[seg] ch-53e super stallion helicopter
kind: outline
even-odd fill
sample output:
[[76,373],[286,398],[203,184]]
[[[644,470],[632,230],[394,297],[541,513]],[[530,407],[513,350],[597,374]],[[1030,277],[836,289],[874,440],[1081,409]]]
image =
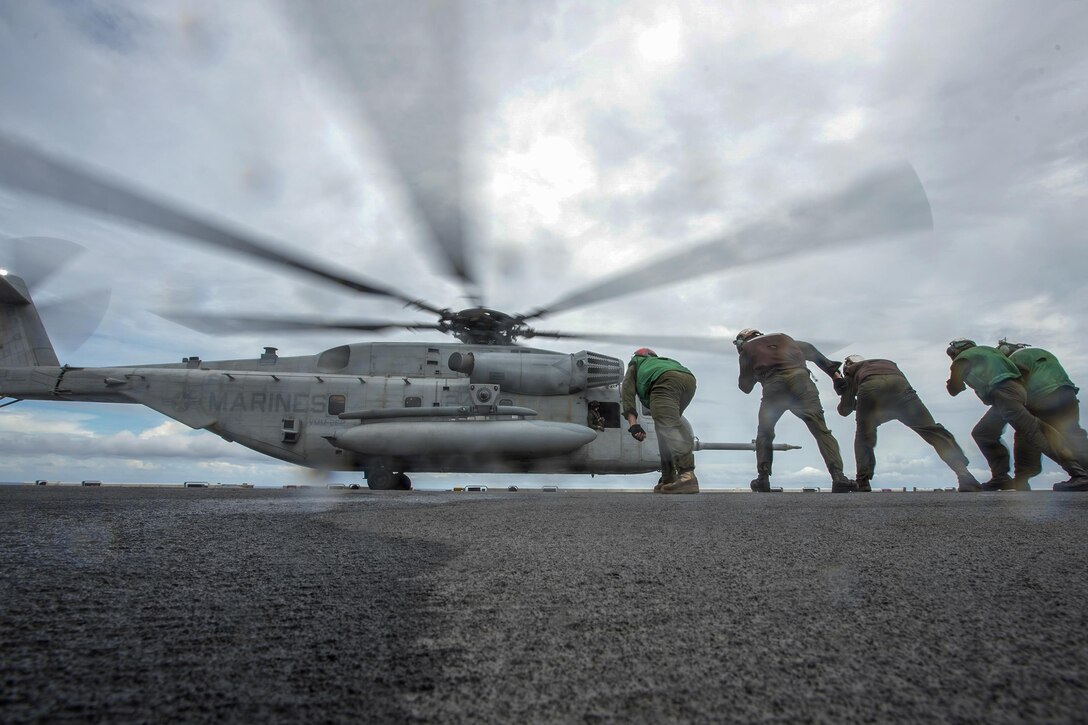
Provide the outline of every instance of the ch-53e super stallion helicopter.
[[[24,281],[11,272],[0,277],[0,396],[18,399],[139,403],[196,429],[204,429],[267,455],[296,464],[327,470],[361,470],[373,489],[410,489],[409,472],[551,472],[605,474],[650,472],[660,467],[651,420],[646,419],[647,441],[640,443],[627,434],[622,423],[619,385],[625,367],[619,359],[586,351],[570,354],[517,346],[519,337],[587,338],[636,344],[649,340],[681,347],[724,347],[721,339],[544,331],[528,327],[528,320],[623,293],[650,273],[660,284],[660,269],[721,267],[799,250],[929,226],[929,204],[913,170],[906,166],[885,169],[836,194],[748,226],[729,237],[631,271],[527,313],[513,315],[480,306],[454,312],[275,250],[270,244],[210,224],[50,156],[31,146],[0,137],[0,182],[10,188],[149,225],[286,266],[367,294],[391,297],[437,316],[437,322],[410,322],[173,315],[174,320],[202,330],[319,328],[370,331],[399,327],[451,334],[461,342],[344,344],[310,356],[280,358],[271,347],[257,358],[209,362],[191,356],[180,363],[81,369],[59,363]],[[701,443],[699,448],[751,450],[751,443]]]
[[[641,473],[660,468],[651,419],[643,417],[648,440],[637,442],[622,423],[619,384],[625,369],[621,360],[587,351],[570,354],[520,346],[519,339],[585,339],[671,349],[731,350],[730,340],[661,335],[544,331],[529,326],[530,321],[581,306],[768,259],[932,228],[929,201],[909,164],[878,168],[841,190],[758,219],[720,237],[593,284],[529,312],[510,314],[479,305],[457,311],[431,304],[393,288],[287,251],[290,246],[229,227],[0,131],[0,185],[17,194],[28,195],[270,263],[356,293],[392,299],[432,316],[429,321],[341,320],[243,316],[210,318],[176,311],[166,317],[197,330],[219,332],[333,329],[365,333],[398,328],[450,334],[460,342],[346,344],[303,357],[279,357],[273,347],[250,359],[211,361],[190,357],[179,363],[93,368],[60,365],[17,267],[0,280],[0,395],[17,400],[96,401],[142,404],[194,428],[204,429],[278,459],[319,469],[363,471],[371,489],[408,488],[410,472],[498,472]],[[300,33],[315,38],[314,50],[343,81],[342,93],[355,98],[446,271],[464,285],[476,288],[466,230],[481,227],[467,219],[463,170],[466,109],[460,49],[472,46],[450,35],[465,31],[457,2],[434,4],[393,3],[382,13],[362,3],[287,6]],[[751,444],[701,444],[701,448],[752,449]]]

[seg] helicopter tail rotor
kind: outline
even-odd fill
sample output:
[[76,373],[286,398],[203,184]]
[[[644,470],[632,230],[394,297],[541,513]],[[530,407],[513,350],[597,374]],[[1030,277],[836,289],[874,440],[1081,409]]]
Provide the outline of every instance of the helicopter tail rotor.
[[109,289],[100,289],[65,295],[37,305],[30,296],[46,286],[48,281],[84,252],[84,248],[73,241],[52,237],[22,237],[0,242],[0,275],[7,276],[8,295],[0,295],[6,318],[5,335],[16,326],[24,328],[24,333],[38,342],[33,344],[41,349],[41,354],[33,356],[37,362],[27,359],[28,364],[50,364],[55,355],[52,349],[54,343],[68,351],[76,351],[97,330],[107,311],[111,296]]

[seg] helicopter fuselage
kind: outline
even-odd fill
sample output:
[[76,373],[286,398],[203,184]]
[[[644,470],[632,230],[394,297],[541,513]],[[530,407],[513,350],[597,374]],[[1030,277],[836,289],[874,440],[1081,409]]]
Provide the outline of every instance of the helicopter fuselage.
[[535,472],[621,474],[654,471],[661,465],[650,416],[644,413],[648,439],[640,443],[627,434],[620,413],[620,383],[624,365],[617,359],[585,351],[569,354],[524,347],[446,343],[361,343],[336,347],[313,356],[279,357],[271,347],[255,359],[204,361],[194,356],[175,364],[95,368],[37,366],[0,369],[0,395],[23,399],[140,403],[196,429],[203,429],[262,453],[291,463],[327,470],[364,470],[372,484],[390,472]]

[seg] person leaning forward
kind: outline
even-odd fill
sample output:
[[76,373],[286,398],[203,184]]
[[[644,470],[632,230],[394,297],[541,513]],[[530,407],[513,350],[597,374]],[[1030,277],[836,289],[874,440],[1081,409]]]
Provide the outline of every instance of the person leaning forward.
[[621,388],[621,401],[623,413],[629,425],[629,432],[639,441],[645,441],[646,431],[637,423],[638,417],[635,408],[635,395],[654,419],[663,475],[653,491],[667,494],[699,493],[699,485],[694,470],[694,438],[690,424],[681,416],[694,397],[696,389],[696,380],[692,372],[676,361],[658,355],[650,348],[641,348],[632,355]]
[[933,447],[941,459],[956,474],[961,492],[979,491],[983,488],[967,468],[968,459],[950,432],[935,420],[894,361],[882,359],[867,360],[858,355],[850,355],[845,358],[842,378],[835,381],[835,390],[841,395],[837,410],[844,417],[856,410],[856,431],[854,448],[857,471],[855,480],[860,491],[870,492],[876,463],[875,452],[878,426],[893,420],[898,420],[914,431]]
[[[972,388],[981,401],[992,407],[972,432],[991,469],[991,479],[982,484],[984,491],[1010,487],[1002,484],[1008,477],[1009,458],[1008,451],[1000,441],[1000,428],[995,442],[990,433],[997,422],[1011,426],[1022,450],[1034,449],[1048,456],[1071,474],[1071,481],[1088,481],[1088,472],[1065,443],[1059,432],[1038,417],[1027,407],[1028,397],[1022,373],[1015,363],[996,348],[977,345],[974,341],[962,338],[952,341],[946,351],[953,360],[947,385],[948,392],[954,396],[968,387]],[[1028,487],[1024,479],[1020,488]]]
[[762,383],[763,394],[760,405],[756,442],[757,478],[750,483],[752,491],[770,492],[775,426],[787,409],[804,422],[814,437],[832,479],[832,493],[857,491],[855,483],[844,475],[839,445],[826,424],[818,391],[810,375],[806,361],[812,361],[833,379],[840,378],[840,363],[829,360],[810,344],[781,333],[765,334],[748,327],[739,333],[734,341],[740,357],[739,388],[747,394],[753,390],[756,382]]
[[[1056,448],[1066,447],[1081,468],[1088,468],[1088,435],[1080,424],[1078,390],[1056,357],[1045,349],[1001,339],[995,348],[1016,365],[1024,380],[1028,410],[1057,433],[1061,441],[1051,441]],[[1041,451],[1030,445],[1022,434],[1015,434],[1013,446],[1013,477],[1009,477],[1009,452],[1001,440],[1006,423],[992,407],[976,425],[972,435],[991,463],[992,478],[988,490],[1030,490],[1029,479],[1041,473]],[[1071,479],[1054,484],[1054,491],[1088,491],[1088,479],[1067,468]],[[1044,427],[1044,435],[1050,430]]]

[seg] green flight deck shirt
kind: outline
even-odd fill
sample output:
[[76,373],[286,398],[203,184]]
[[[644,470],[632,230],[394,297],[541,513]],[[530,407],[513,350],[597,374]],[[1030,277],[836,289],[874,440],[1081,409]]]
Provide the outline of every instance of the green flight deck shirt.
[[688,369],[676,361],[665,357],[641,356],[634,356],[629,363],[621,388],[621,406],[623,415],[636,413],[634,404],[636,393],[645,410],[650,410],[650,389],[655,381],[663,374],[670,371],[677,371],[694,376]]
[[1041,348],[1022,348],[1012,353],[1009,358],[1024,375],[1029,404],[1040,400],[1063,387],[1071,387],[1075,394],[1079,390],[1073,383],[1062,366],[1052,354]]
[[1005,380],[1021,378],[1021,374],[1016,365],[996,348],[985,346],[976,346],[964,350],[953,360],[947,387],[950,394],[956,395],[967,387],[971,387],[982,402],[990,406],[993,388]]

